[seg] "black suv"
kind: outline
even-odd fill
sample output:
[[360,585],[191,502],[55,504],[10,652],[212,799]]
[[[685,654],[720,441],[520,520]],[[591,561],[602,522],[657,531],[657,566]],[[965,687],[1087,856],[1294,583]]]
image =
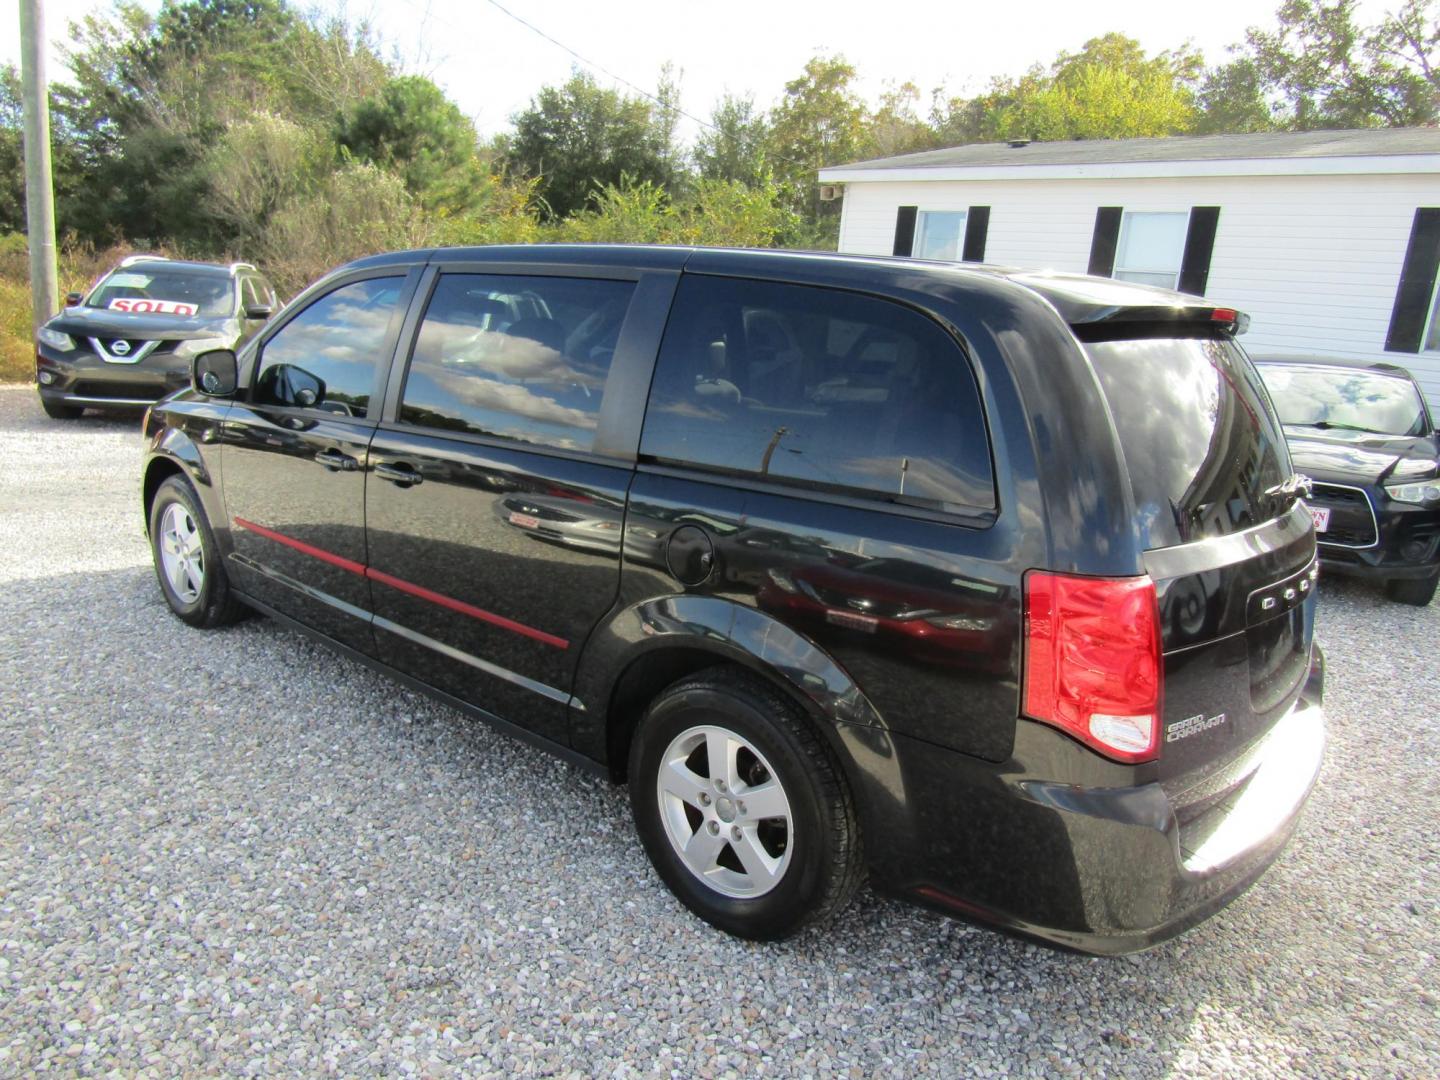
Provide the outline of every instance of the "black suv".
[[142,407],[189,384],[191,359],[203,351],[237,348],[257,332],[278,306],[271,284],[249,263],[225,265],[176,261],[157,256],[131,256],[107,273],[87,295],[69,294],[65,309],[39,328],[36,343],[36,381],[43,409],[53,419],[75,419],[86,409],[118,409]]
[[1314,517],[1321,558],[1327,571],[1382,582],[1389,598],[1418,606],[1429,605],[1440,582],[1440,442],[1422,392],[1407,369],[1389,364],[1334,358],[1294,356],[1256,358],[1284,427],[1295,466],[1313,482],[1305,499]]
[[701,917],[737,935],[773,939],[840,908],[864,877],[899,896],[1054,945],[1103,954],[1139,949],[1193,925],[1251,884],[1285,844],[1321,764],[1323,667],[1314,639],[1316,536],[1260,377],[1232,336],[1242,316],[1191,297],[1106,280],[892,259],[705,249],[540,246],[408,252],[356,261],[309,288],[244,350],[197,357],[194,389],[157,404],[148,417],[142,493],[160,586],[176,615],[194,626],[217,626],[251,606],[580,765],[629,783],[638,833],[661,878]]

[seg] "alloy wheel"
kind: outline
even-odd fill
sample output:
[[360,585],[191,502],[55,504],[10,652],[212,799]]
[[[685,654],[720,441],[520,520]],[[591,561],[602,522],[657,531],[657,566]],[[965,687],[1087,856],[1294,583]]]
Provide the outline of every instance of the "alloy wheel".
[[204,585],[205,573],[203,545],[197,523],[189,511],[181,503],[173,502],[164,509],[160,525],[160,552],[163,572],[175,595],[184,605],[197,602]]
[[728,897],[750,899],[765,895],[779,884],[789,866],[793,845],[793,818],[787,794],[767,760],[746,738],[717,724],[689,728],[671,741],[661,759],[656,779],[659,807],[667,838],[684,866],[709,887]]

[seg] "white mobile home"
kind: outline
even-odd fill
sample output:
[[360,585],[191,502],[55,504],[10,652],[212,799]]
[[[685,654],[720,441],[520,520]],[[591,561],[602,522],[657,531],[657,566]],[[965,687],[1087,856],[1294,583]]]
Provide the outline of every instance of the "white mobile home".
[[822,169],[822,196],[843,196],[839,251],[972,261],[1093,273],[1173,287],[1237,307],[1253,317],[1245,344],[1252,353],[1299,353],[1366,358],[1408,366],[1440,408],[1440,299],[1436,292],[1440,259],[1440,130],[1427,128],[1281,133],[1123,140],[971,145]]

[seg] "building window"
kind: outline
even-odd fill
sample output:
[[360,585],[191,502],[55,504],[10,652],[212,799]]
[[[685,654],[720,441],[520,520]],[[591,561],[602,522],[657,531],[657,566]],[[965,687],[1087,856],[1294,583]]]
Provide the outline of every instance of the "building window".
[[915,257],[923,259],[950,261],[961,261],[966,231],[967,215],[966,211],[950,212],[921,211],[918,216],[916,231]]
[[1423,339],[1422,350],[1430,352],[1440,352],[1440,280],[1437,284],[1432,300],[1428,327]]
[[1172,289],[1177,287],[1186,240],[1189,214],[1184,212],[1135,212],[1126,211],[1123,215],[1117,246],[1113,274],[1114,278]]

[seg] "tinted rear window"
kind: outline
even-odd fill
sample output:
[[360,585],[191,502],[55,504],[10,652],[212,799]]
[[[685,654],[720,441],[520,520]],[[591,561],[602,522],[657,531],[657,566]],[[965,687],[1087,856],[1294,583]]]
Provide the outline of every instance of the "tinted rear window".
[[1113,413],[1125,457],[1146,548],[1163,547],[1244,530],[1275,517],[1286,506],[1280,498],[1266,493],[1286,480],[1292,471],[1283,435],[1257,371],[1241,350],[1228,338],[1149,338],[1092,342],[1085,346],[1093,361]]

